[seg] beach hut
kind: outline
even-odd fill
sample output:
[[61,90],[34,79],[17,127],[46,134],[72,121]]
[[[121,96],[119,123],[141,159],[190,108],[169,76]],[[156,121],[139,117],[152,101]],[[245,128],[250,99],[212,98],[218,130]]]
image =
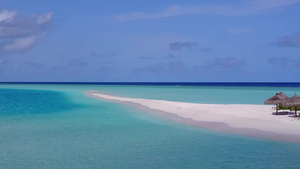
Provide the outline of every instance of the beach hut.
[[294,105],[295,111],[295,115],[297,118],[297,106],[300,106],[300,98],[295,92],[295,95],[288,99],[284,104],[284,106],[289,107],[293,107]]
[[266,104],[275,104],[276,106],[276,115],[278,115],[278,105],[280,104],[284,104],[288,101],[289,97],[287,96],[282,92],[278,93],[276,93],[275,96],[272,97],[268,99],[263,103]]

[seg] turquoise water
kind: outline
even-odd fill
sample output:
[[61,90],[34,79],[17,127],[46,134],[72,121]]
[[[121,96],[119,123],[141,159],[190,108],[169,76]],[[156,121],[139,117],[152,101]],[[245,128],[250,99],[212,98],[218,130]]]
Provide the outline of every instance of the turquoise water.
[[125,96],[193,102],[220,103],[226,104],[231,103],[259,104],[269,97],[282,90],[289,95],[300,91],[300,88],[264,88],[214,87],[190,87],[126,86],[64,85],[0,85],[0,169],[39,168],[179,168],[300,168],[300,145],[266,140],[244,136],[240,136],[212,131],[198,127],[188,126],[157,118],[145,112],[126,106],[86,97],[83,93],[88,90],[97,90],[107,93]]

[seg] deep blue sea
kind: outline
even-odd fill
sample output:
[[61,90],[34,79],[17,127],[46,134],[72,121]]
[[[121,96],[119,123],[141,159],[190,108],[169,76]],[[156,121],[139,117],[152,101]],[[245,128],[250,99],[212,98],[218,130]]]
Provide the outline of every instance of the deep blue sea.
[[100,83],[53,83],[49,84],[37,83],[1,83],[0,88],[0,169],[22,169],[26,168],[35,169],[45,168],[50,169],[72,169],[127,168],[140,169],[149,168],[153,169],[166,168],[174,169],[179,168],[259,168],[288,168],[300,169],[300,144],[286,143],[251,137],[218,132],[199,127],[190,126],[163,119],[132,107],[86,97],[84,92],[91,90],[96,90],[109,94],[132,97],[201,103],[230,104],[261,104],[276,93],[282,91],[291,97],[295,92],[300,93],[300,83]]

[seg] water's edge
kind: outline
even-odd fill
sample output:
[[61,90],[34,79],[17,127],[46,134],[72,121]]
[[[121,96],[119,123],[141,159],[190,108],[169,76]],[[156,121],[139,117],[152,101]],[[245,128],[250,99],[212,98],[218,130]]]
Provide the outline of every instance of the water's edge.
[[263,139],[278,141],[292,143],[296,143],[300,144],[300,137],[296,135],[281,134],[279,133],[265,131],[256,129],[246,128],[238,128],[232,127],[226,124],[227,123],[215,122],[197,121],[192,119],[186,118],[181,117],[173,113],[150,108],[140,104],[131,102],[114,100],[92,95],[92,91],[88,91],[84,93],[86,96],[102,100],[116,103],[130,106],[136,109],[148,112],[155,116],[165,119],[174,121],[182,124],[195,126],[202,127],[216,131],[224,132],[233,134],[244,135],[260,138],[265,138]]

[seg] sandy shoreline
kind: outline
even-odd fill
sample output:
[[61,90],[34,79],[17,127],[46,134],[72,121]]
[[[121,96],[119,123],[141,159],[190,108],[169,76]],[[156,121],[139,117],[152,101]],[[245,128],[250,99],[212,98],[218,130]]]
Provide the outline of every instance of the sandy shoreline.
[[179,122],[190,125],[194,125],[208,128],[220,131],[223,131],[237,134],[246,135],[281,141],[296,143],[300,143],[300,120],[288,116],[291,115],[271,115],[273,106],[267,105],[250,105],[232,104],[228,105],[216,104],[206,104],[190,103],[161,100],[157,100],[133,98],[114,96],[100,93],[96,91],[90,91],[85,94],[91,97],[133,106],[137,108],[146,110],[160,116]]

